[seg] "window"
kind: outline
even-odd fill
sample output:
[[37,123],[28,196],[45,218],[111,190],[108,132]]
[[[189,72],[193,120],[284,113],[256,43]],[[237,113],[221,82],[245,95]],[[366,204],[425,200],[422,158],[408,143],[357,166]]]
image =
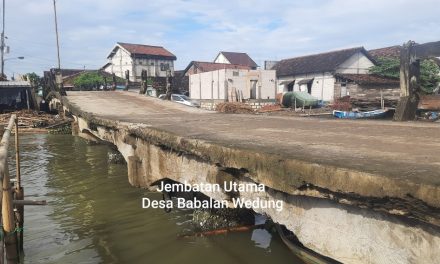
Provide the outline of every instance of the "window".
[[169,70],[169,65],[165,63],[161,63],[160,65],[160,69],[161,71],[165,71]]
[[138,61],[139,65],[142,65],[144,63],[142,62],[144,61],[140,60]]
[[239,76],[239,72],[237,71],[233,71],[233,76]]
[[180,97],[175,95],[172,95],[172,101],[182,101],[184,100]]
[[341,95],[339,96],[343,97],[348,95],[347,86],[346,82],[342,82],[344,83],[341,83]]

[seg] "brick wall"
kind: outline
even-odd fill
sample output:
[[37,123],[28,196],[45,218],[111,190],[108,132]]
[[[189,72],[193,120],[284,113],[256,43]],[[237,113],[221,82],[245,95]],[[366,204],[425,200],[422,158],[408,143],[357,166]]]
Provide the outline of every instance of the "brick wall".
[[[244,102],[252,107],[252,109],[256,110],[266,105],[271,105],[276,103],[277,102],[273,99],[263,99],[259,100],[247,100]],[[213,110],[214,111],[217,104],[225,102],[224,100],[213,100],[207,99],[205,100],[199,100],[200,106],[203,109],[209,110]]]

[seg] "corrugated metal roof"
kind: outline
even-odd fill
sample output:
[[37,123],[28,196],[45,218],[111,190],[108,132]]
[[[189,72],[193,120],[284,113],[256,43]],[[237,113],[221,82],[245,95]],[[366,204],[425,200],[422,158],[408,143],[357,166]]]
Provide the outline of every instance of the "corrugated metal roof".
[[31,87],[31,86],[30,82],[26,81],[0,81],[0,88],[6,88],[23,87]]

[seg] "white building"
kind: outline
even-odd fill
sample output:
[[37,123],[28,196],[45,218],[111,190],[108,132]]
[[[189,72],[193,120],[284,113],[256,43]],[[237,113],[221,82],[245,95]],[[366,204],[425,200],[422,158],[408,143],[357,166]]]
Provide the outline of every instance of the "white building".
[[174,61],[176,60],[176,56],[164,48],[159,46],[153,46],[137,44],[122,43],[118,42],[106,59],[110,60],[103,68],[104,71],[125,79],[128,73],[129,80],[134,82],[141,81],[141,76],[142,70],[146,70],[149,77],[167,77],[167,71],[172,76],[174,76]]
[[273,70],[255,70],[233,69],[218,70],[194,74],[189,75],[189,91],[191,99],[200,100],[202,108],[213,109],[217,103],[228,101],[231,102],[242,102],[249,103],[256,108],[266,104],[273,103],[277,92],[276,81],[276,72]]
[[342,83],[341,89],[334,90],[337,80],[335,75],[340,74],[367,74],[370,67],[375,65],[375,61],[363,47],[353,48],[318,54],[305,56],[282,60],[275,65],[273,69],[277,71],[278,83],[278,92],[299,91],[304,91],[321,100],[328,101],[332,101],[336,98],[348,95],[347,90]]

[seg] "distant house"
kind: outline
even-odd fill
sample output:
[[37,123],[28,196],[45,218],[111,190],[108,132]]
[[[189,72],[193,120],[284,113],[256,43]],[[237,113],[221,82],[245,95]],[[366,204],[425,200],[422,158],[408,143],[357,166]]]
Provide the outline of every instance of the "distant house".
[[221,51],[217,56],[214,61],[216,63],[232,64],[246,66],[253,70],[257,69],[258,65],[254,62],[247,53],[231,52],[229,52]]
[[148,76],[158,78],[165,78],[167,75],[174,76],[174,61],[176,60],[176,56],[164,48],[159,46],[152,46],[148,45],[124,43],[118,42],[107,57],[109,61],[103,68],[103,70],[109,73],[125,79],[128,75],[130,81],[135,82],[141,81],[141,76],[142,70],[147,70]]
[[326,101],[332,101],[336,98],[344,96],[347,90],[342,89],[339,92],[335,90],[335,85],[337,81],[336,74],[367,74],[370,67],[375,65],[375,61],[369,53],[362,47],[353,48],[340,50],[317,54],[286,59],[280,61],[272,68],[277,71],[278,83],[278,92],[297,91],[304,91],[321,100]]
[[37,103],[36,103],[35,99],[30,82],[26,81],[0,81],[0,113],[7,111],[25,109],[31,109],[31,108],[35,109]]
[[238,69],[251,70],[251,67],[243,65],[232,64],[228,63],[219,63],[207,62],[195,61],[191,61],[184,71],[184,75],[187,76],[194,74],[219,70],[226,69]]

